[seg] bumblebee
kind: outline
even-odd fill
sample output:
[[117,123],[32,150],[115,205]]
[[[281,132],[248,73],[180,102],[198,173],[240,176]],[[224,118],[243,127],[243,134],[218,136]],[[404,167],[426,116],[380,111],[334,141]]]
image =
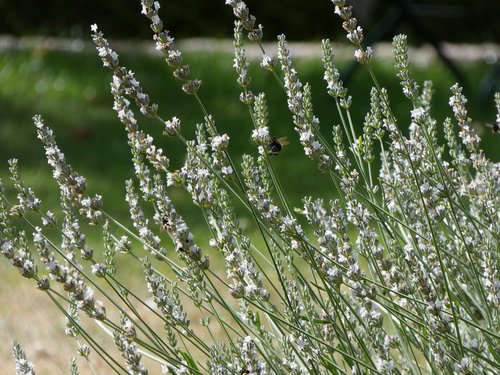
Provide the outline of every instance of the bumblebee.
[[281,138],[272,137],[270,142],[267,144],[268,155],[277,155],[279,154],[283,147],[289,144],[286,137],[279,137]]
[[497,121],[496,123],[489,124],[487,125],[491,130],[494,134],[498,134],[500,130],[500,125]]

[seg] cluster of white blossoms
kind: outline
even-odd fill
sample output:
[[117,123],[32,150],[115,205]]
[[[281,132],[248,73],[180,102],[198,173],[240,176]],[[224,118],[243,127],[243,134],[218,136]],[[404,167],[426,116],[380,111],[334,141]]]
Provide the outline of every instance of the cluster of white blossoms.
[[287,96],[288,107],[293,115],[295,129],[298,133],[306,155],[311,159],[318,161],[318,168],[322,171],[327,171],[332,164],[331,156],[326,152],[324,145],[317,138],[317,133],[319,126],[319,119],[314,116],[312,109],[310,85],[306,84],[304,87],[298,78],[296,69],[293,67],[291,58],[284,35],[278,36],[278,57],[283,73],[284,85]]
[[358,25],[356,17],[352,17],[352,6],[346,6],[346,0],[331,0],[335,7],[334,13],[340,16],[343,21],[342,26],[347,33],[347,38],[351,43],[359,48],[355,51],[354,55],[358,61],[362,64],[367,64],[372,58],[373,52],[371,46],[363,49],[361,45],[363,41],[364,37],[363,31],[362,27]]
[[142,9],[141,13],[145,15],[151,22],[151,28],[155,34],[154,34],[153,38],[156,43],[156,49],[167,56],[165,59],[168,65],[175,69],[173,73],[174,77],[175,77],[183,82],[182,88],[184,92],[190,95],[195,95],[201,86],[202,82],[197,79],[189,79],[190,73],[189,65],[182,65],[182,53],[178,50],[174,50],[174,38],[170,36],[168,30],[163,30],[163,23],[158,14],[160,8],[160,4],[158,1],[148,0],[141,0]]

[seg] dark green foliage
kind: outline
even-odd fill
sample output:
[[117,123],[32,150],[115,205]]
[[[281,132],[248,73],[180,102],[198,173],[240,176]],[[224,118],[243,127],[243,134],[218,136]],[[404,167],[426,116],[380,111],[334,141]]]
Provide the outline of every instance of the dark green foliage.
[[[0,34],[31,35],[46,35],[72,37],[86,36],[90,24],[96,23],[102,27],[108,37],[121,38],[147,38],[149,30],[145,18],[139,14],[140,0],[75,0],[70,2],[59,0],[49,0],[41,2],[0,0]],[[500,35],[500,4],[495,0],[480,0],[472,2],[465,0],[442,0],[438,1],[422,0],[411,1],[407,0],[379,0],[372,11],[365,14],[358,13],[368,8],[364,2],[355,6],[355,16],[359,18],[367,33],[374,28],[386,28],[387,24],[394,22],[395,26],[390,28],[385,40],[390,40],[395,33],[406,32],[415,42],[424,42],[420,32],[413,27],[408,16],[415,16],[416,20],[440,40],[448,41],[481,43],[487,41],[498,42]],[[325,38],[337,39],[342,34],[340,25],[335,19],[331,0],[302,0],[268,1],[251,0],[246,2],[251,11],[257,18],[257,22],[265,26],[265,40],[274,40],[277,34],[285,33],[290,40],[307,40]],[[231,8],[225,5],[223,0],[196,0],[168,1],[160,0],[161,7],[160,14],[176,37],[182,38],[203,36],[222,37],[231,37],[233,18]],[[384,20],[386,25],[372,25],[372,20]]]
[[[6,51],[0,55],[0,176],[6,179],[7,159],[14,157],[20,159],[20,165],[26,178],[31,178],[42,199],[56,184],[51,180],[49,168],[41,157],[43,152],[37,139],[31,117],[38,113],[44,114],[45,122],[54,129],[59,146],[75,169],[87,178],[90,191],[104,195],[106,207],[116,206],[123,216],[128,215],[123,203],[124,181],[133,174],[125,133],[112,108],[112,99],[109,89],[110,73],[103,68],[94,50],[78,54],[36,50],[32,51]],[[190,53],[183,56],[190,65],[193,75],[204,82],[199,94],[209,111],[214,117],[220,133],[228,133],[231,137],[229,152],[239,161],[243,153],[255,153],[255,147],[250,137],[252,126],[245,107],[238,99],[239,90],[236,84],[231,55]],[[270,75],[253,63],[250,68],[252,77],[251,88],[255,93],[266,90],[272,136],[286,137],[290,143],[273,160],[291,201],[297,204],[304,192],[316,196],[331,197],[331,191],[325,191],[325,186],[330,186],[326,177],[318,172],[315,179],[299,178],[317,167],[304,157],[286,103],[285,95]],[[120,62],[136,72],[136,77],[154,102],[159,103],[159,113],[165,120],[177,115],[182,120],[182,132],[188,139],[194,136],[195,124],[203,120],[195,101],[181,92],[179,81],[173,79],[170,69],[160,58],[131,53],[121,53]],[[298,60],[297,66],[302,82],[311,82],[314,109],[321,122],[321,128],[325,136],[331,140],[331,125],[340,123],[333,109],[334,103],[326,93],[321,61],[315,60]],[[424,69],[415,68],[415,77],[420,84],[424,79],[433,79],[435,90],[433,115],[440,121],[451,114],[448,104],[449,88],[454,82],[449,72],[440,64],[434,64]],[[491,135],[486,125],[494,120],[493,100],[485,103],[469,102],[470,116],[480,122],[476,124],[483,137],[482,146],[493,160],[500,160],[497,136]],[[410,105],[400,94],[400,85],[395,79],[391,61],[374,64],[382,85],[388,88],[396,115],[401,120],[408,118]],[[365,69],[357,69],[348,84],[350,94],[355,98],[357,111],[352,113],[354,124],[360,129],[369,104],[369,78]],[[154,137],[170,159],[172,169],[180,168],[184,160],[183,146],[177,139],[161,136],[162,130],[158,123],[136,115],[145,130]],[[476,89],[488,65],[477,63],[465,66],[472,91]],[[339,61],[341,70],[347,66],[347,61]],[[442,136],[442,127],[438,125],[438,131]]]

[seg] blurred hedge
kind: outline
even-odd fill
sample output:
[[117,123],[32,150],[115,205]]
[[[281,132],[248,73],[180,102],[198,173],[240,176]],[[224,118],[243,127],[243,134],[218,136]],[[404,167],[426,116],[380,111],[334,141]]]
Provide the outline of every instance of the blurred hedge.
[[[0,0],[0,33],[19,35],[45,35],[71,37],[87,37],[90,23],[98,23],[107,36],[117,38],[135,38],[150,37],[146,19],[140,15],[140,0],[134,0],[15,0]],[[377,21],[384,19],[386,24],[371,27],[386,28],[393,21],[400,17],[402,8],[398,4],[406,4],[409,10],[423,26],[439,39],[458,42],[500,42],[500,0],[494,0],[396,0],[352,0],[362,3],[355,8],[364,13],[357,16],[361,19],[366,19],[363,25],[367,28],[370,19]],[[247,4],[260,23],[264,24],[265,36],[268,40],[273,39],[280,33],[285,33],[289,39],[298,40],[316,39],[324,37],[339,38],[340,26],[339,20],[333,13],[333,6],[330,0],[284,0],[276,1],[246,0]],[[160,0],[162,18],[168,22],[167,27],[177,37],[231,37],[233,20],[231,9],[224,4],[225,0]],[[401,17],[397,27],[385,30],[392,35],[397,31],[408,32],[412,41],[417,43],[423,41],[409,21]],[[374,1],[376,5],[372,11],[367,12]]]

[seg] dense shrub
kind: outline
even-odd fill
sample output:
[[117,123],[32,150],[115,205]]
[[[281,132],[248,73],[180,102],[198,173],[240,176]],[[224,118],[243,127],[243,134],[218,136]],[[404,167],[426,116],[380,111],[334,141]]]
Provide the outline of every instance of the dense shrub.
[[[192,141],[184,138],[180,118],[162,119],[160,106],[155,105],[130,70],[121,65],[117,54],[94,23],[91,35],[104,66],[112,71],[111,91],[115,110],[126,131],[136,178],[125,182],[132,226],[124,226],[105,210],[100,195],[88,196],[84,177],[72,168],[40,114],[32,118],[59,187],[60,213],[47,212],[33,190],[24,183],[16,159],[8,161],[15,197],[8,196],[0,183],[0,247],[2,255],[56,304],[67,319],[66,333],[78,339],[78,353],[92,363],[91,352],[99,354],[116,373],[146,374],[142,356],[150,357],[164,373],[187,374],[379,374],[422,373],[497,374],[500,370],[498,253],[500,245],[500,165],[485,158],[465,106],[467,102],[458,83],[450,87],[450,116],[440,125],[431,115],[432,83],[418,84],[412,77],[404,34],[393,39],[396,72],[404,95],[412,105],[407,136],[392,111],[387,90],[381,86],[371,68],[373,49],[363,45],[363,31],[343,0],[333,1],[349,41],[356,46],[355,59],[372,74],[371,104],[361,134],[357,134],[350,115],[356,104],[340,79],[330,41],[323,40],[324,80],[339,120],[326,137],[313,110],[310,84],[300,82],[284,35],[279,35],[277,56],[264,53],[260,64],[283,89],[304,154],[319,168],[296,179],[311,178],[321,172],[331,179],[331,199],[327,202],[305,194],[300,206],[291,206],[274,166],[288,141],[274,136],[265,93],[252,93],[245,47],[247,40],[260,44],[263,32],[242,0],[227,0],[237,19],[234,30],[234,63],[241,100],[254,125],[251,135],[256,151],[243,156],[239,166],[227,152],[231,137],[247,136],[236,127],[233,134],[220,134],[198,91],[203,82],[193,76],[158,14],[159,3],[142,0],[142,13],[150,20],[156,46],[182,84],[182,90],[198,104],[203,118]],[[135,113],[157,120],[167,137],[174,137],[185,146],[187,157],[181,169],[171,170],[168,157],[142,126]],[[187,192],[205,220],[210,246],[199,243],[176,206],[174,190],[180,188]],[[83,313],[111,336],[123,362],[86,330],[79,317]],[[16,342],[13,346],[18,374],[33,374],[33,365]],[[84,221],[101,233],[102,243],[95,249],[88,244],[81,225]],[[140,267],[144,281],[140,286],[128,271],[132,262]],[[495,96],[497,115],[491,131],[498,134],[500,121],[500,93]],[[254,221],[256,230],[251,232],[239,223],[245,215]],[[443,126],[447,143],[438,143],[437,126]],[[118,253],[128,257],[122,273],[117,265]],[[211,255],[220,254],[221,263],[211,262]],[[381,166],[378,174],[372,166],[377,158]],[[76,360],[71,361],[71,373],[77,374]],[[236,215],[239,206],[246,214]]]

